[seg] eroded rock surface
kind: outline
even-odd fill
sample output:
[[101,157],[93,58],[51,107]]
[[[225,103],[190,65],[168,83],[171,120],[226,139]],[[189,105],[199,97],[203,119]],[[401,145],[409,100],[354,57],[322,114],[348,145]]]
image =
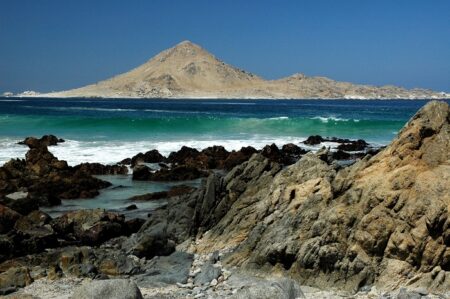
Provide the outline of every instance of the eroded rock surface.
[[[283,272],[307,284],[326,288],[335,287],[351,291],[355,291],[367,285],[375,285],[389,289],[396,289],[399,285],[422,286],[439,292],[450,289],[450,219],[448,209],[450,202],[450,114],[448,104],[441,102],[431,102],[424,107],[408,122],[391,145],[373,157],[368,156],[351,166],[340,170],[311,153],[304,156],[295,164],[282,170],[272,178],[267,179],[267,161],[263,160],[253,166],[253,170],[259,167],[265,169],[266,174],[245,179],[245,184],[238,178],[230,180],[224,194],[218,198],[230,197],[223,216],[211,221],[210,230],[204,234],[196,248],[200,253],[233,248],[232,253],[225,259],[226,264],[259,271],[265,274]],[[228,176],[242,171],[242,166],[238,166]],[[211,206],[219,206],[222,200],[216,200]]]

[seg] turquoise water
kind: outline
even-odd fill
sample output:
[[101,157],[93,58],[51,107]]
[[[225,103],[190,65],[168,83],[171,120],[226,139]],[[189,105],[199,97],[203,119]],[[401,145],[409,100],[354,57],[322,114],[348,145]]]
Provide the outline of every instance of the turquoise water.
[[362,101],[354,100],[141,100],[119,99],[110,100],[64,99],[34,99],[0,98],[0,164],[14,157],[23,157],[26,148],[15,143],[29,136],[39,136],[45,134],[54,134],[68,141],[50,150],[59,158],[67,160],[71,165],[83,162],[113,163],[134,155],[138,152],[156,148],[164,154],[177,150],[184,145],[199,148],[220,144],[231,150],[250,145],[260,148],[269,143],[283,144],[289,142],[298,143],[313,134],[350,138],[361,138],[373,143],[382,145],[389,143],[404,124],[427,101],[423,100],[391,100],[387,101],[367,100]]

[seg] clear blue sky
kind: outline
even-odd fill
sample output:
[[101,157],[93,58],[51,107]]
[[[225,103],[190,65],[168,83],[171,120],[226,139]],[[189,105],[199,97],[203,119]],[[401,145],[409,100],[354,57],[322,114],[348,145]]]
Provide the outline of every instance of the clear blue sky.
[[450,92],[450,0],[379,0],[251,1],[174,1],[153,0],[149,1],[79,0],[75,1],[47,0],[0,0],[0,92],[30,90],[47,91],[73,88],[98,81],[128,70],[146,61],[160,51],[187,39],[199,44],[224,61],[269,79],[278,78],[300,72],[310,75],[320,75],[339,80],[378,85],[391,84],[407,87],[421,87]]

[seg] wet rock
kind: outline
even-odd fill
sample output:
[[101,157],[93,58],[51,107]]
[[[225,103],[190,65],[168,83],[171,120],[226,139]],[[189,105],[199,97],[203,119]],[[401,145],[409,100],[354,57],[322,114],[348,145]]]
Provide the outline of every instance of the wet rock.
[[17,143],[19,144],[26,145],[30,147],[30,148],[34,148],[42,146],[54,146],[58,144],[58,143],[62,143],[66,141],[53,135],[45,135],[38,139],[33,137],[28,137],[23,141]]
[[181,165],[186,163],[187,160],[195,160],[200,154],[201,153],[197,150],[189,147],[183,146],[179,151],[170,153],[168,158],[168,162]]
[[128,158],[124,159],[117,164],[126,165],[131,165],[132,161],[132,160],[131,158]]
[[261,150],[261,154],[265,157],[269,159],[271,161],[279,163],[283,163],[284,157],[283,153],[282,152],[275,144],[270,144],[272,145],[267,145]]
[[107,280],[94,280],[90,282],[84,284],[75,290],[71,298],[74,299],[94,299],[98,298],[119,299],[143,299],[142,295],[139,289],[135,283],[129,280],[125,279],[111,279]]
[[312,135],[314,136],[309,136],[303,143],[307,145],[317,145],[325,141],[320,135]]
[[157,172],[152,173],[148,176],[147,180],[154,181],[184,181],[196,179],[202,177],[208,176],[208,173],[204,171],[193,167],[185,166],[177,166],[170,169],[162,169],[155,171]]
[[156,150],[152,150],[145,153],[140,153],[131,158],[131,160],[129,164],[133,167],[139,164],[144,163],[156,163],[165,162],[166,160],[167,159]]
[[128,211],[129,211],[138,209],[136,205],[134,204],[128,206],[124,209]]
[[331,152],[331,155],[332,159],[339,160],[346,160],[351,158],[352,157],[349,153],[342,151],[344,150],[339,149],[339,150],[335,152]]
[[186,195],[191,193],[196,189],[192,187],[185,185],[178,185],[173,187],[167,191],[163,191],[134,196],[130,198],[129,199],[129,200],[134,201],[144,201],[157,200],[165,198],[169,198],[177,196],[181,196]]
[[128,174],[128,168],[124,165],[105,165],[98,163],[84,163],[74,166],[75,171],[81,171],[87,174],[94,175],[109,175]]
[[337,148],[338,150],[347,151],[362,151],[368,147],[369,145],[368,143],[363,140],[359,139],[355,141],[351,141],[339,144]]
[[152,169],[149,167],[145,165],[138,165],[133,168],[132,179],[135,180],[149,180],[152,174]]
[[223,169],[224,167],[224,161],[228,158],[229,154],[229,152],[222,146],[211,146],[213,147],[209,147],[202,150],[201,153],[209,157],[208,166],[209,169]]
[[110,183],[95,178],[83,172],[68,166],[66,162],[57,159],[48,151],[47,146],[43,145],[40,141],[34,138],[28,143],[30,149],[26,154],[26,160],[14,159],[6,163],[0,169],[0,198],[10,193],[25,190],[29,193],[27,198],[34,199],[39,205],[44,204],[59,204],[61,199],[84,198],[92,197],[98,195],[98,190],[110,186]]

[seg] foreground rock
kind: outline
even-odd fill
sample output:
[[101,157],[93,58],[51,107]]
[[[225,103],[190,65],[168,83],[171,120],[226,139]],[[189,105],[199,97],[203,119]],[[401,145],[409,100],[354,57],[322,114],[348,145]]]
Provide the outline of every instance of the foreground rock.
[[99,299],[103,298],[114,299],[143,299],[142,295],[138,287],[134,283],[129,280],[123,279],[112,279],[110,280],[103,280],[93,281],[89,283],[83,284],[82,286],[75,290],[72,299]]

